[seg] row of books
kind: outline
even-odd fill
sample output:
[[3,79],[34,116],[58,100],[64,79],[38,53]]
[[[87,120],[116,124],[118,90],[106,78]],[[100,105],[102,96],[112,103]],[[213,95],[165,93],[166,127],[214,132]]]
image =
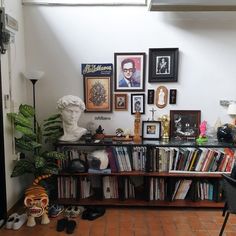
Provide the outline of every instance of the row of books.
[[202,180],[194,181],[190,179],[179,179],[171,180],[163,178],[153,177],[148,178],[148,182],[145,182],[145,178],[141,176],[123,176],[121,179],[116,176],[101,176],[99,177],[89,176],[87,177],[58,177],[58,198],[79,199],[83,199],[91,197],[95,199],[118,199],[123,200],[127,199],[160,200],[167,200],[172,201],[182,199],[186,199],[194,201],[201,200],[219,201],[222,200],[222,185],[220,181],[212,181]]
[[[231,172],[232,169],[235,162],[236,154],[234,150],[227,148],[223,149],[205,148],[188,148],[162,147],[150,148],[148,152],[146,147],[109,146],[111,147],[106,147],[106,151],[109,159],[109,165],[106,172],[103,174],[108,174],[112,172],[146,171],[147,172],[174,172],[182,171],[191,172],[189,171],[198,172]],[[67,155],[68,159],[59,163],[62,169],[66,169],[70,160],[77,158],[87,161],[88,152],[82,151],[77,148],[68,148],[63,151]],[[89,173],[97,173],[92,170],[89,170]]]
[[168,181],[163,178],[151,177],[149,183],[149,200],[170,200],[170,201],[187,199],[194,201],[201,200],[220,201],[222,198],[222,186],[221,182],[212,182],[205,180],[194,181],[191,179],[179,179],[176,181]]
[[183,171],[206,172],[231,172],[235,161],[236,155],[235,151],[231,149],[227,148],[222,150],[210,148],[164,148],[155,148],[151,150],[151,154],[152,158],[147,161],[146,171],[153,172]]
[[77,178],[70,176],[71,177],[66,177],[58,176],[57,180],[58,188],[58,198],[72,198],[74,199],[78,197]]
[[107,147],[106,150],[108,154],[110,169],[111,167],[111,172],[115,172],[132,171],[145,171],[146,165],[146,156],[147,158],[146,151],[146,147],[134,147],[132,148],[124,146],[115,147]]
[[194,171],[199,172],[230,172],[234,164],[235,160],[235,152],[229,148],[225,148],[224,150],[204,148],[187,148],[183,149],[182,148],[178,149],[170,149],[169,162],[170,170]]

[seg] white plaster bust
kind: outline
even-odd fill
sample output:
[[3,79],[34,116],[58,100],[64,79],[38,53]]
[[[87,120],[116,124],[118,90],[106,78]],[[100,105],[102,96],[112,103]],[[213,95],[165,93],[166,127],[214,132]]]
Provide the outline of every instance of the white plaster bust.
[[76,141],[80,139],[82,135],[86,134],[87,130],[87,129],[78,126],[78,122],[82,112],[85,110],[85,105],[84,103],[79,97],[71,95],[67,95],[60,98],[57,102],[57,107],[60,112],[62,117],[63,127],[64,134],[59,138],[59,140],[64,141]]

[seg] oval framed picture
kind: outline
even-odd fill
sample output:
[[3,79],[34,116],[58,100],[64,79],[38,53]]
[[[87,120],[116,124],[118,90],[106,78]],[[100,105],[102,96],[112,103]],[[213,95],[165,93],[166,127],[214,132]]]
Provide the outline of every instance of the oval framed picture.
[[159,108],[163,108],[167,105],[168,97],[168,89],[164,86],[159,86],[156,91],[156,106]]

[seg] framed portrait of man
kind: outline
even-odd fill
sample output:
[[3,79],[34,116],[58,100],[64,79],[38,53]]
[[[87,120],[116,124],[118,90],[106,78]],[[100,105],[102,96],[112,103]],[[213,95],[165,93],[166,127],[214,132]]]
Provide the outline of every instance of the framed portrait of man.
[[146,54],[144,53],[115,53],[114,56],[115,73],[114,86],[114,90],[117,91],[144,91],[145,87],[145,70]]

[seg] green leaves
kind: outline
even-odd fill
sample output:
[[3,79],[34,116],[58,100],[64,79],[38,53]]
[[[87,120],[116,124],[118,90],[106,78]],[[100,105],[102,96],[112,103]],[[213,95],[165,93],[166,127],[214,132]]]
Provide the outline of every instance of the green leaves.
[[33,126],[32,120],[24,116],[24,115],[20,113],[16,114],[18,113],[8,113],[8,115],[7,113],[8,117],[12,118],[15,124],[17,125],[17,124],[24,127],[32,128]]
[[18,113],[7,113],[8,117],[14,122],[14,127],[16,131],[22,135],[21,138],[15,138],[15,144],[17,149],[21,152],[25,154],[26,158],[18,160],[15,165],[11,176],[14,177],[22,175],[26,173],[33,173],[35,177],[40,176],[44,174],[57,174],[59,169],[56,160],[61,160],[65,159],[65,155],[56,151],[47,151],[43,152],[41,151],[42,145],[42,137],[46,137],[46,141],[56,141],[58,137],[62,135],[63,131],[60,118],[60,114],[56,114],[51,116],[43,122],[43,130],[36,120],[36,130],[34,130],[33,125],[33,118],[35,114],[35,110],[32,106],[25,104],[21,104]]
[[62,153],[55,151],[49,151],[51,152],[47,152],[45,156],[48,158],[54,158],[52,159],[62,160],[66,159],[66,155],[65,157],[64,153]]
[[26,173],[34,173],[34,167],[33,163],[28,160],[24,159],[20,159],[22,160],[17,161],[15,166],[11,175],[11,177],[16,177],[22,175]]
[[23,105],[22,103],[19,108],[20,113],[24,115],[24,117],[30,118],[31,116],[31,118],[34,117],[35,113],[35,111],[33,107],[29,105],[25,104]]

